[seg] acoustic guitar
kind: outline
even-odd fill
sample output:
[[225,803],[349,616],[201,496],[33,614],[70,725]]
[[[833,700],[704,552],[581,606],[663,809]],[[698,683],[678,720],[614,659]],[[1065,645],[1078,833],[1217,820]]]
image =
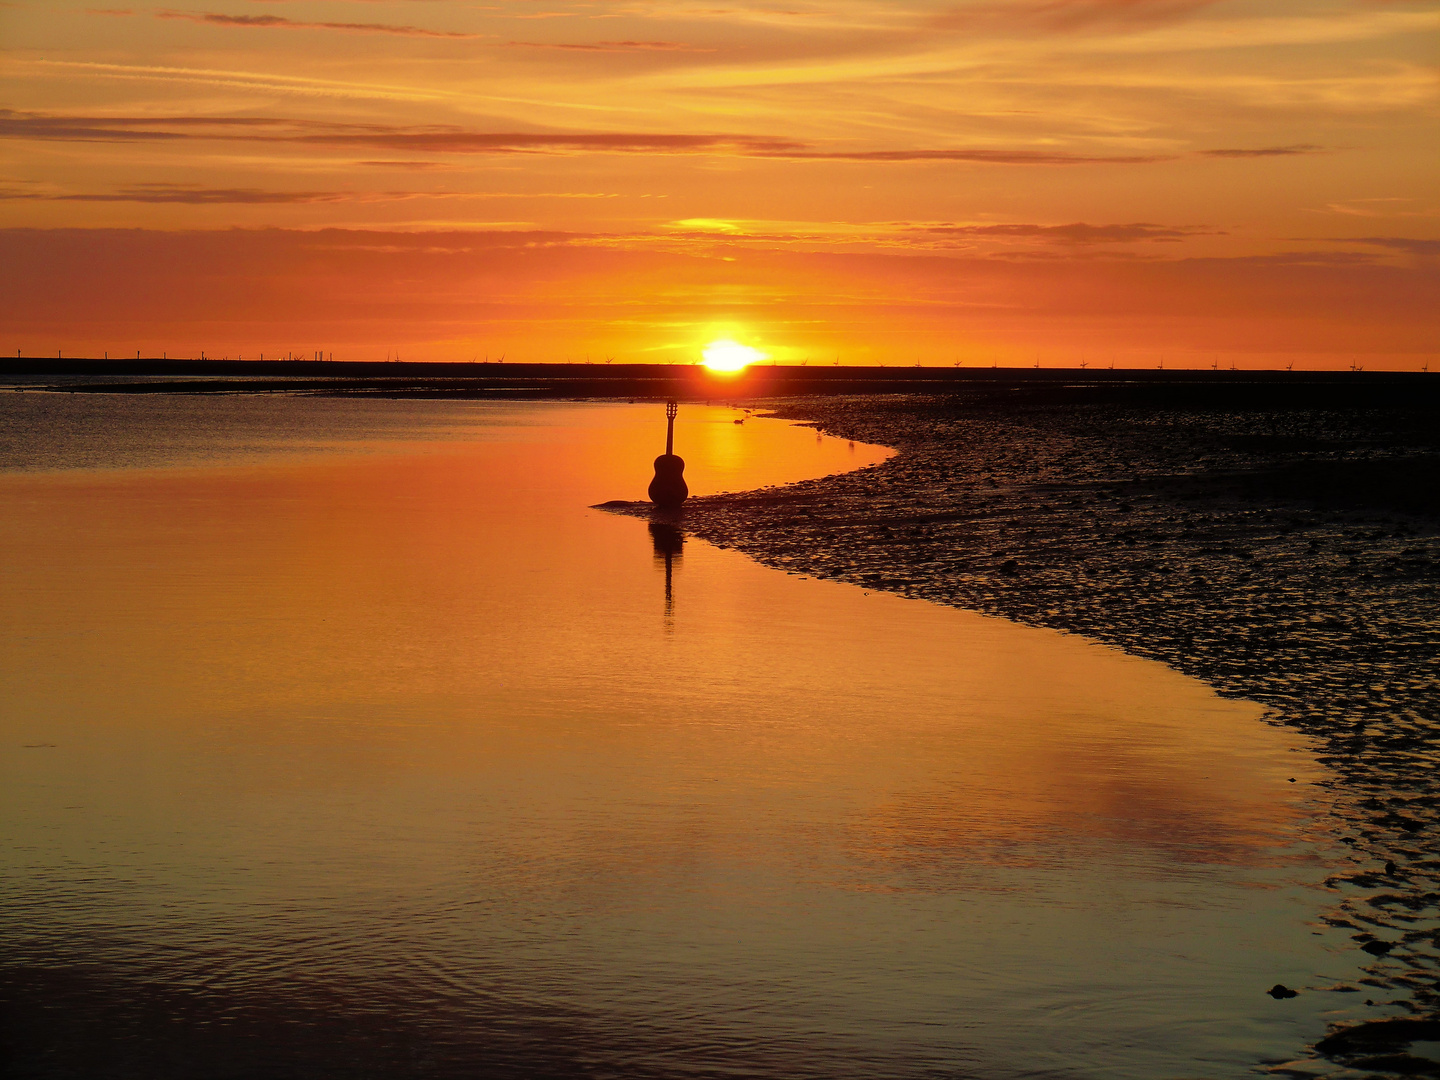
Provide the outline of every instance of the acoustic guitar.
[[688,496],[688,488],[683,475],[685,464],[683,459],[673,453],[674,421],[678,411],[678,402],[671,401],[666,404],[667,428],[666,452],[654,460],[655,473],[648,490],[649,498],[657,507],[672,508],[680,506]]

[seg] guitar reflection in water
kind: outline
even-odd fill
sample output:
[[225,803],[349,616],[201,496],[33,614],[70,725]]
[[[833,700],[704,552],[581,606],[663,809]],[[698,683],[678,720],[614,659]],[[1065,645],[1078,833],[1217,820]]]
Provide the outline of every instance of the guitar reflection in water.
[[667,428],[666,452],[654,460],[655,473],[648,490],[649,498],[654,505],[663,508],[677,508],[688,498],[688,487],[683,476],[685,464],[682,458],[674,454],[674,423],[678,410],[678,403],[672,400],[666,404]]
[[664,620],[667,631],[673,631],[674,608],[673,595],[673,576],[674,562],[683,555],[684,535],[677,526],[663,522],[650,522],[649,529],[653,544],[654,558],[657,567],[663,563],[665,578],[665,591]]

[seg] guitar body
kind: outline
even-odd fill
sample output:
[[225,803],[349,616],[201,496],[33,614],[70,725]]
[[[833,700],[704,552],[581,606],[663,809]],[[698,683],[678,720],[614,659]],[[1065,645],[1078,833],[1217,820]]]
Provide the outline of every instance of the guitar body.
[[648,490],[651,503],[662,508],[677,508],[688,498],[688,487],[683,476],[685,462],[674,453],[674,422],[678,412],[678,402],[671,401],[666,404],[667,429],[666,452],[654,460],[655,473]]
[[688,487],[683,475],[685,464],[682,458],[672,453],[667,453],[657,457],[654,462],[655,473],[648,490],[649,498],[656,506],[666,508],[679,507],[688,497]]

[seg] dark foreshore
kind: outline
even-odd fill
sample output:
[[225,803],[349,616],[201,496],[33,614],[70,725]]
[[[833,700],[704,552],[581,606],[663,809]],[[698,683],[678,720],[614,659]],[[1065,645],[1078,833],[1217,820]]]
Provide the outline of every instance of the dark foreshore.
[[1224,693],[1270,706],[1272,719],[1318,738],[1332,776],[1333,834],[1353,855],[1327,882],[1333,902],[1326,921],[1349,930],[1367,970],[1356,991],[1375,1004],[1376,1021],[1332,1032],[1317,1048],[1327,1058],[1373,1072],[1440,1075],[1440,1068],[1406,1052],[1412,1041],[1440,1040],[1440,625],[1440,410],[1436,392],[1279,395],[1133,386],[1111,391],[1033,383],[929,395],[811,398],[755,404],[833,437],[896,447],[898,456],[879,466],[774,490],[691,499],[679,519],[685,532],[790,572],[849,582],[1088,636],[1203,679]]

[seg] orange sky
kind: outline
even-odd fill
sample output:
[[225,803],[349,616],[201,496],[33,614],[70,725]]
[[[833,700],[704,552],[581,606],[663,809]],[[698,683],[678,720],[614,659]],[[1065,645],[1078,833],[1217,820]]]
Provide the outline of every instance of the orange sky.
[[5,107],[0,112],[0,350],[267,356],[324,349],[339,358],[516,359],[696,360],[706,340],[733,336],[785,361],[1134,364],[1418,368],[1440,347],[1440,211],[1436,4],[1386,0],[824,0],[665,0],[208,0],[171,7],[122,6],[122,0],[0,2]]

